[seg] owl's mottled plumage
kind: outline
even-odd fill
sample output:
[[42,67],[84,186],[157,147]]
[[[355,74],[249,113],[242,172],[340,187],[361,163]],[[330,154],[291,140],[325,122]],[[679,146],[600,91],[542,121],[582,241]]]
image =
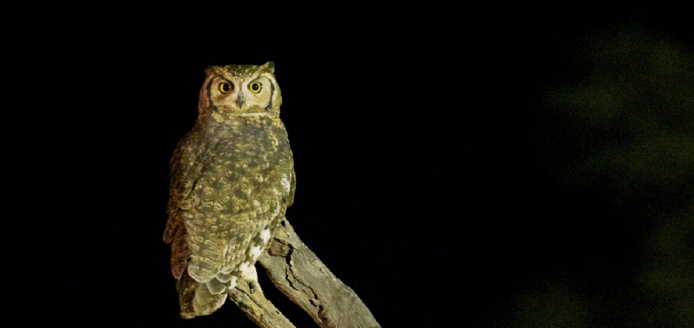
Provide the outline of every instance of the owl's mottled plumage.
[[200,93],[198,118],[193,128],[178,144],[171,162],[171,183],[168,210],[169,217],[163,239],[172,246],[171,261],[172,273],[177,280],[182,316],[188,318],[212,313],[224,303],[229,289],[234,288],[239,279],[249,280],[253,286],[258,283],[254,263],[266,249],[277,224],[284,216],[286,209],[293,201],[295,178],[292,156],[284,125],[278,116],[282,97],[274,76],[274,64],[270,62],[260,66],[246,65],[213,66],[206,70],[207,76]]

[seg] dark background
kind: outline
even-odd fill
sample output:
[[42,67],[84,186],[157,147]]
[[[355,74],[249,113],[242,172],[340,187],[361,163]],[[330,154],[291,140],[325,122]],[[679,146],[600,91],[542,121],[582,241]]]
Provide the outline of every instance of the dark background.
[[[296,201],[286,214],[300,236],[341,280],[354,289],[383,327],[489,327],[692,326],[694,307],[692,292],[691,239],[690,191],[692,151],[688,130],[694,93],[673,87],[688,86],[693,40],[691,17],[683,8],[659,2],[648,5],[598,5],[581,2],[557,5],[534,5],[499,2],[407,5],[400,2],[283,4],[271,6],[252,1],[218,1],[195,5],[118,3],[34,4],[20,9],[5,7],[2,13],[3,120],[0,131],[4,168],[0,318],[3,327],[72,326],[143,327],[254,327],[230,301],[212,316],[186,321],[180,318],[174,280],[169,271],[169,247],[162,242],[168,187],[168,162],[177,142],[195,122],[199,89],[207,65],[276,63],[276,75],[283,92],[282,118],[288,129],[298,175]],[[631,120],[642,102],[614,106],[614,98],[593,96],[603,90],[621,90],[622,81],[633,87],[627,98],[674,99],[664,120],[681,132],[673,142],[640,148],[629,142],[652,134]],[[263,290],[298,327],[312,327],[312,321],[274,289],[261,271]],[[662,62],[676,73],[656,80],[673,84],[653,91],[647,64]],[[571,100],[572,90],[587,86],[585,102]],[[635,163],[629,154],[643,156],[632,171],[608,163]],[[660,149],[671,149],[660,163],[648,156]],[[658,102],[647,107],[648,117],[661,117]],[[601,115],[595,108],[619,108],[618,114]],[[644,80],[632,80],[626,72],[638,72]],[[667,172],[654,183],[652,171]],[[626,66],[610,67],[623,59]]]

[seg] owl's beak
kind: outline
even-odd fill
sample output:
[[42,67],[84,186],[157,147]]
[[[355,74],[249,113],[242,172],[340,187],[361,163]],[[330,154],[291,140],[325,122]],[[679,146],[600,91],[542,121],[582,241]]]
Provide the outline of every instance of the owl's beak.
[[239,108],[241,108],[244,102],[244,98],[242,93],[239,93],[237,98],[236,100],[236,104],[237,104]]

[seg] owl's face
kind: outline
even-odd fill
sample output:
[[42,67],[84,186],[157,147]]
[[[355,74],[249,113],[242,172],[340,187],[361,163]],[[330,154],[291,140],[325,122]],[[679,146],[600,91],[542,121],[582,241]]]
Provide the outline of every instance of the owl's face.
[[274,76],[274,63],[268,62],[261,66],[245,65],[211,66],[206,69],[207,77],[201,91],[199,109],[201,115],[208,114],[219,115],[223,117],[228,117],[236,115],[278,115],[281,102],[280,90]]

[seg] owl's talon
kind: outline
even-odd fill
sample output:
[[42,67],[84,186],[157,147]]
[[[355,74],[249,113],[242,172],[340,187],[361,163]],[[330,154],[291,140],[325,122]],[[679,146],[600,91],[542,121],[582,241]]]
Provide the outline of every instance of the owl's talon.
[[255,294],[256,292],[259,288],[256,288],[257,284],[253,282],[249,282],[248,286],[249,286],[250,295],[251,294]]

